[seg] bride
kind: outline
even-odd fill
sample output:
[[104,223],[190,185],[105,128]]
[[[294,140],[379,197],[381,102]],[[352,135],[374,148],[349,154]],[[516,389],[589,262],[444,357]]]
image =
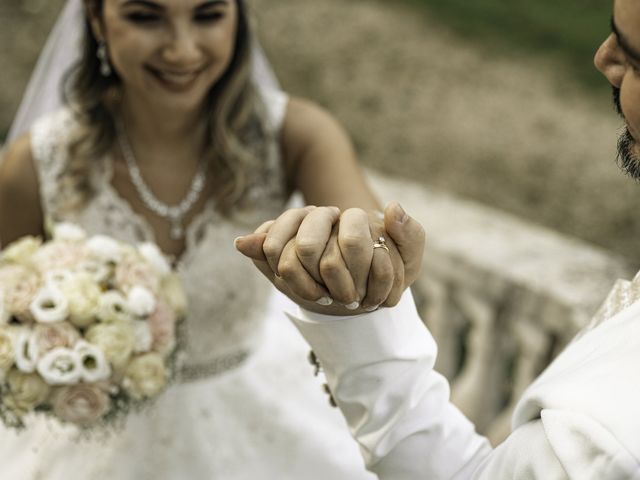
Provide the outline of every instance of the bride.
[[[0,168],[0,240],[4,245],[25,234],[44,235],[49,222],[64,220],[78,223],[91,233],[107,234],[129,242],[154,241],[172,257],[189,297],[190,311],[186,326],[187,346],[179,380],[149,410],[130,416],[124,428],[104,438],[82,439],[74,428],[32,417],[27,430],[18,434],[0,427],[0,477],[10,479],[370,479],[339,415],[327,405],[320,386],[300,359],[307,354],[303,342],[285,321],[269,321],[268,291],[251,265],[234,252],[233,239],[281,212],[294,189],[301,191],[307,203],[376,209],[378,204],[365,185],[346,134],[329,114],[309,101],[290,97],[276,87],[259,55],[252,60],[253,41],[245,0],[70,0],[43,53],[12,131],[15,141],[6,149]],[[73,39],[83,28],[80,57],[64,81],[65,106],[55,110],[50,102],[61,83],[59,70],[73,58],[76,46]]]

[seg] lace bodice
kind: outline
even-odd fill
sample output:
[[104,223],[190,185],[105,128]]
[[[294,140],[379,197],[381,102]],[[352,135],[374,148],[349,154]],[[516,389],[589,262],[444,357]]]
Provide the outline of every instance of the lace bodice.
[[[278,145],[273,141],[264,171],[265,179],[250,192],[251,205],[227,218],[218,213],[211,200],[204,209],[186,228],[186,248],[177,265],[189,302],[189,314],[185,323],[186,345],[182,375],[186,379],[213,374],[239,363],[254,347],[259,335],[263,310],[269,290],[269,285],[250,262],[237,253],[233,246],[233,238],[251,231],[264,220],[277,216],[285,204],[285,181]],[[63,214],[56,209],[56,197],[65,193],[60,191],[58,179],[68,163],[68,144],[77,125],[75,118],[67,108],[38,120],[31,129],[31,143],[36,169],[39,176],[41,200],[45,217],[59,221],[70,221],[80,224],[89,234],[106,234],[131,243],[154,241],[154,233],[146,220],[135,212],[111,185],[113,166],[109,156],[96,160],[89,174],[93,193],[88,202],[78,211]],[[283,121],[287,98],[282,92],[273,92],[265,95],[270,127],[278,131]]]

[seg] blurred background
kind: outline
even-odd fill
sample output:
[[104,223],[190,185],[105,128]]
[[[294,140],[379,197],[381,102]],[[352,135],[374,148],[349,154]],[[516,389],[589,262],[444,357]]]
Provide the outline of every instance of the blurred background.
[[[389,175],[405,178],[510,212],[517,216],[599,245],[640,266],[640,215],[635,214],[635,206],[640,200],[640,187],[622,175],[615,165],[615,136],[622,124],[611,108],[610,87],[593,67],[593,53],[608,33],[612,2],[603,0],[473,0],[405,0],[399,1],[353,0],[250,0],[262,43],[285,89],[293,94],[308,97],[325,106],[341,120],[353,138],[363,163]],[[64,0],[0,0],[0,138],[5,136],[39,52]]]

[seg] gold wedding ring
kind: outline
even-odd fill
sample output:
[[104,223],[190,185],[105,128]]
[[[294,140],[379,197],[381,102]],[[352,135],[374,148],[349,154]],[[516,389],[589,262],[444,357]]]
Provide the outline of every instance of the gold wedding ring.
[[374,241],[373,248],[373,249],[380,248],[384,248],[388,253],[389,251],[389,249],[387,245],[386,244],[385,238],[382,236],[381,235],[375,243]]

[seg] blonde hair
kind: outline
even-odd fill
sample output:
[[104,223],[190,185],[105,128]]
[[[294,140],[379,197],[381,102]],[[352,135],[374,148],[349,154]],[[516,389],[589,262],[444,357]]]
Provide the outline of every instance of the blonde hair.
[[[273,134],[267,125],[265,107],[251,79],[251,32],[247,9],[244,0],[237,0],[238,20],[234,53],[226,71],[211,89],[205,102],[204,109],[208,132],[207,151],[210,168],[217,182],[215,195],[217,208],[223,213],[229,215],[233,206],[245,202],[250,187],[261,179],[269,153],[268,143],[273,140]],[[120,80],[115,72],[106,77],[101,75],[99,61],[96,56],[98,44],[87,19],[85,23],[85,38],[81,58],[67,74],[65,82],[65,102],[73,111],[80,125],[69,147],[69,164],[59,179],[61,187],[74,194],[67,198],[61,207],[65,212],[78,208],[87,201],[92,193],[89,177],[90,164],[108,153],[113,147],[115,140],[114,114],[116,109]],[[103,0],[86,0],[85,7],[98,12],[102,12]]]

